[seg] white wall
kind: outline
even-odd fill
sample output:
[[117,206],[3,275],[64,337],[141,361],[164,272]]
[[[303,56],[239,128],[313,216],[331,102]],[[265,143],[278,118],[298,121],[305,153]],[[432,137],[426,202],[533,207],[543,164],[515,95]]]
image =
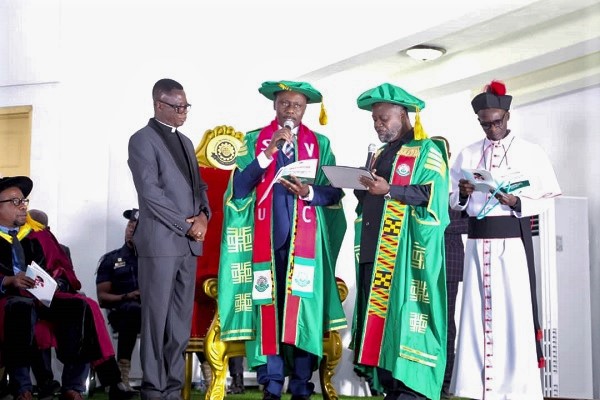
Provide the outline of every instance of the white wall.
[[581,315],[580,318],[590,318],[592,329],[594,392],[595,399],[600,397],[600,293],[597,289],[600,285],[600,230],[597,223],[600,219],[600,195],[597,190],[600,185],[600,170],[596,162],[600,149],[600,137],[598,136],[600,123],[600,87],[596,86],[588,89],[520,107],[511,113],[511,127],[518,134],[542,145],[551,159],[564,195],[568,196],[588,198],[590,256],[591,315]]
[[[235,36],[222,34],[222,29],[232,29],[227,13],[209,14],[193,6],[183,9],[175,2],[167,9],[154,3],[141,9],[142,2],[81,2],[69,0],[46,0],[47,8],[36,7],[43,3],[33,0],[1,0],[0,25],[10,28],[11,35],[0,38],[0,106],[33,104],[33,118],[31,174],[34,181],[31,206],[48,211],[52,228],[62,242],[70,246],[77,271],[87,293],[95,297],[94,273],[99,256],[122,244],[125,222],[120,213],[137,203],[127,162],[127,142],[130,135],[145,124],[152,113],[150,90],[157,78],[170,77],[182,82],[193,107],[183,131],[197,144],[206,129],[225,123],[245,132],[265,124],[274,117],[271,103],[256,91],[262,80],[296,78],[278,75],[279,68],[301,55],[292,52],[284,57],[252,58],[252,48]],[[514,109],[510,124],[515,133],[542,144],[552,159],[564,193],[573,196],[587,196],[590,200],[590,221],[599,221],[598,169],[593,162],[598,151],[599,91],[598,87]],[[317,125],[318,106],[310,106],[303,121],[310,127],[329,136],[340,165],[363,165],[368,144],[378,142],[372,126],[370,114],[356,108],[356,97],[363,91],[389,79],[385,76],[374,76],[350,70],[312,84],[324,93],[330,122],[325,128]],[[427,107],[422,113],[422,122],[429,135],[441,135],[450,139],[452,153],[483,135],[470,106],[470,92],[460,92],[443,98],[426,99]],[[352,235],[355,200],[349,191],[344,202],[349,227],[337,272],[348,284],[353,294],[354,282]],[[351,352],[346,350],[334,380],[345,394],[361,394],[351,367]],[[600,234],[594,224],[590,223],[592,288],[600,283],[599,258]],[[600,295],[593,292],[592,316],[593,326],[599,327]],[[596,396],[600,379],[600,348],[594,349]],[[243,74],[244,70],[263,71],[265,76],[259,79]],[[350,322],[353,308],[352,294],[344,305]],[[594,343],[600,343],[600,327],[594,330]],[[409,91],[411,82],[392,81]],[[349,341],[349,330],[342,335],[346,346]]]

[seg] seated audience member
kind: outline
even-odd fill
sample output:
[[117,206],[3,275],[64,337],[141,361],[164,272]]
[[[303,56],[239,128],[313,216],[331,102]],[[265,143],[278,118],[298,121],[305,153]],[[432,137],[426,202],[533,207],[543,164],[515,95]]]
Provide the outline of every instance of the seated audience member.
[[125,237],[123,246],[107,253],[100,259],[97,272],[96,283],[97,297],[101,307],[108,309],[108,317],[109,323],[114,331],[118,332],[117,355],[118,364],[121,372],[121,378],[129,391],[135,391],[129,384],[129,375],[132,355],[141,327],[141,315],[140,294],[138,282],[138,264],[132,240],[133,234],[137,225],[139,211],[135,209],[123,211],[123,215],[128,221],[125,231]]
[[244,356],[237,356],[235,357],[230,357],[228,361],[229,372],[231,379],[231,383],[228,389],[227,394],[244,394],[245,392],[243,376],[244,368],[243,361],[244,363]]
[[[133,396],[122,384],[112,345],[98,304],[93,300],[77,293],[81,285],[74,272],[73,265],[51,232],[42,225],[32,219],[27,212],[28,196],[33,186],[32,180],[24,176],[0,178],[0,347],[2,355],[2,363],[6,366],[10,380],[14,385],[17,400],[32,400],[32,385],[30,374],[32,355],[37,347],[42,348],[56,346],[57,357],[63,364],[61,399],[67,400],[80,400],[85,387],[84,383],[89,371],[88,363],[93,366],[101,382],[109,388],[109,400],[129,399]],[[37,263],[56,280],[58,286],[49,306],[45,306],[27,291],[40,283],[24,274],[27,268],[33,262]]]
[[[44,211],[36,209],[32,209],[28,211],[31,218],[36,221],[42,224],[46,229],[50,230],[50,227],[48,223],[49,219],[47,214]],[[59,243],[60,246],[66,254],[72,263],[70,248],[62,243]]]
[[200,367],[202,378],[201,390],[206,390],[211,385],[212,379],[212,372],[211,367],[205,356],[205,353],[202,351],[195,352],[195,353],[200,364]]
[[[35,349],[35,353],[33,354],[31,368],[37,384],[37,388],[38,400],[49,400],[57,393],[59,393],[61,386],[59,382],[55,380],[52,368],[52,353],[51,348],[46,348],[44,349]],[[44,211],[36,209],[31,209],[29,212],[30,217],[41,224],[47,229],[50,229],[48,222],[48,216]],[[70,258],[70,250],[67,246],[60,244],[61,247]]]
[[[229,357],[228,362],[229,372],[231,379],[231,383],[227,389],[227,394],[244,394],[245,390],[243,377],[244,367],[244,356],[237,356],[235,357]],[[204,383],[207,388],[210,386],[212,379],[212,373],[211,368],[205,356],[204,352],[195,352],[196,355],[200,363],[201,371],[204,381]]]

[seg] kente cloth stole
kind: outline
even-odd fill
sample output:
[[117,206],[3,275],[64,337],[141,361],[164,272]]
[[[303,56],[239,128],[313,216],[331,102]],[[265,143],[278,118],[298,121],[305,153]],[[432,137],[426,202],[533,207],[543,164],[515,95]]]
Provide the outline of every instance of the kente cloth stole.
[[[305,201],[297,197],[294,208],[286,288],[286,305],[284,326],[285,326],[283,342],[295,344],[296,338],[301,297],[312,297],[313,293],[315,265],[315,242],[317,225],[315,208],[307,205]],[[278,325],[277,316],[277,308],[275,302],[275,270],[272,245],[272,216],[273,190],[271,189],[262,204],[256,205],[254,213],[255,235],[252,258],[253,264],[253,304],[260,305],[261,341],[262,355],[278,354]],[[319,158],[319,150],[316,135],[301,123],[298,131],[296,148],[296,160]],[[276,174],[276,161],[273,161],[265,171],[263,178],[256,187],[256,199],[261,199]],[[263,151],[261,144],[269,141],[278,127],[277,121],[273,120],[270,125],[262,129],[257,138],[256,155]]]
[[[357,363],[375,366],[379,365],[381,347],[383,340],[385,323],[388,310],[389,297],[400,241],[403,231],[405,215],[408,207],[397,200],[386,200],[381,226],[368,302],[361,349]],[[414,149],[403,146],[400,150],[395,162],[390,183],[394,185],[410,185],[415,163],[420,153]]]

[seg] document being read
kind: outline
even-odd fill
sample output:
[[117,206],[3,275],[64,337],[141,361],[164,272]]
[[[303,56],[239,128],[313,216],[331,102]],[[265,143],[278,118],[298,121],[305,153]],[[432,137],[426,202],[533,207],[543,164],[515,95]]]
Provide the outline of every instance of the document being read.
[[496,171],[492,172],[484,169],[463,169],[462,172],[465,179],[466,179],[475,186],[475,191],[486,192],[493,192],[497,191],[504,194],[509,193],[516,194],[520,193],[523,188],[530,186],[529,179],[520,172],[515,170],[510,170]]
[[32,294],[43,304],[47,307],[49,307],[57,287],[56,281],[41,267],[36,263],[33,260],[30,266],[29,264],[25,274],[35,281],[35,286],[30,289],[25,289]]
[[281,178],[289,180],[291,176],[294,176],[304,183],[313,183],[316,175],[318,159],[308,159],[297,161],[282,167],[278,170],[258,204],[261,204],[266,198],[271,190],[273,185]]

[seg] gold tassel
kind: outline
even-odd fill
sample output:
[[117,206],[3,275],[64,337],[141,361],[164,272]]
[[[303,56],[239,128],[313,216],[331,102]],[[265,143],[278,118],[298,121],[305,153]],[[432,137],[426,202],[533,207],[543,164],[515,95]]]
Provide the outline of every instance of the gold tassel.
[[321,108],[320,112],[319,121],[321,125],[326,125],[328,121],[328,118],[325,107],[323,102],[321,102]]
[[414,139],[417,140],[423,140],[428,138],[428,137],[421,123],[420,116],[419,108],[417,106],[416,113],[414,131]]

